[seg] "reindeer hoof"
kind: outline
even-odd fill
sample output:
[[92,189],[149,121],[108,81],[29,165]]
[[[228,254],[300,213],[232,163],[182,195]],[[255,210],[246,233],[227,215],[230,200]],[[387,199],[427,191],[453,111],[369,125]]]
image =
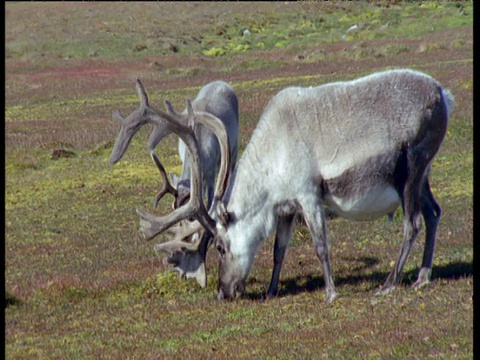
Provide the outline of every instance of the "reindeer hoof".
[[412,286],[412,288],[417,289],[419,289],[429,284],[431,282],[427,279],[421,279],[419,278]]
[[383,285],[375,294],[375,296],[385,296],[389,294],[394,291],[396,287],[394,286],[387,286]]
[[421,268],[419,273],[417,281],[412,285],[413,288],[418,289],[430,283],[430,281],[431,269],[427,268]]
[[278,295],[278,290],[274,292],[268,292],[264,295],[262,296],[260,300],[262,301],[266,301],[277,297]]
[[325,299],[326,304],[327,303],[330,303],[338,297],[338,292],[337,294],[334,290],[333,292],[327,292]]

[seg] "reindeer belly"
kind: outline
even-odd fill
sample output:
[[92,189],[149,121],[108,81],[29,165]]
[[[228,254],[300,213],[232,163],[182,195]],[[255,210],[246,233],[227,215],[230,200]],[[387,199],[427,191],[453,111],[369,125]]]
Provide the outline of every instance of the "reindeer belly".
[[325,196],[325,202],[333,212],[342,217],[353,220],[373,220],[385,215],[393,213],[400,204],[400,198],[394,187],[388,184],[380,184],[361,194],[356,194],[349,196],[338,196],[330,193]]

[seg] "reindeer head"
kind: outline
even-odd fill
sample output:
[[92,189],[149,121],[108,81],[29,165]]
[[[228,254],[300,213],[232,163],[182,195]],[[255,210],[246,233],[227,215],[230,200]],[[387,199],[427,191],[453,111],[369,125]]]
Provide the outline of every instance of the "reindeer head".
[[[269,230],[265,228],[273,227],[276,222],[276,215],[272,212],[264,212],[263,208],[268,200],[263,196],[253,193],[245,200],[249,202],[254,198],[259,199],[260,207],[255,208],[239,206],[239,199],[236,195],[241,194],[243,199],[244,189],[235,195],[230,194],[226,203],[231,208],[227,210],[227,205],[220,201],[216,206],[217,224],[215,244],[219,257],[219,273],[218,300],[229,300],[237,298],[244,294],[246,284],[246,280],[251,270],[256,254],[263,239],[267,237]],[[295,215],[296,206],[293,202],[289,202],[284,211],[290,215]]]
[[[249,259],[249,257],[241,256],[241,252],[248,249],[235,249],[236,244],[231,242],[232,233],[236,231],[234,221],[234,216],[228,213],[223,203],[221,201],[216,207],[218,221],[217,222],[217,233],[215,239],[215,246],[219,256],[219,271],[218,300],[234,299],[240,297],[245,292],[245,282],[251,267],[252,263],[242,263],[239,259]],[[248,235],[248,229],[243,229],[244,231],[241,232],[240,236]]]

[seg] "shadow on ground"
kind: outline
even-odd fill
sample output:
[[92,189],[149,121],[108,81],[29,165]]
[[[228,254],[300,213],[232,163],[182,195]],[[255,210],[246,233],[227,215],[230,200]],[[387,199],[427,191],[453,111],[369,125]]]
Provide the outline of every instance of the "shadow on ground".
[[[324,287],[323,275],[319,276],[301,276],[284,280],[280,284],[281,289],[278,295],[280,297],[318,291]],[[465,262],[456,262],[441,266],[433,267],[432,271],[431,282],[441,279],[452,280],[473,276],[473,264]],[[388,276],[388,272],[374,272],[367,275],[361,275],[335,278],[335,284],[338,290],[344,285],[355,285],[361,283],[367,283],[371,284],[368,290],[373,290],[381,286]],[[415,269],[403,273],[401,285],[406,286],[411,286],[416,280],[419,269]],[[365,264],[358,269],[366,269],[373,266],[379,262],[378,258],[366,257],[359,260]],[[262,298],[265,294],[257,292],[249,292],[245,297],[252,300]]]

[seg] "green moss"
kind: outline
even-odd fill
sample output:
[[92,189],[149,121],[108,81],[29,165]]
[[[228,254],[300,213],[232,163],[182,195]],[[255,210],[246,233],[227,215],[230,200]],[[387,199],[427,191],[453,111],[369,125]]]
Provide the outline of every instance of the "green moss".
[[470,79],[466,80],[462,81],[461,80],[460,85],[462,88],[470,90],[473,89],[473,79]]
[[225,49],[216,47],[212,47],[212,48],[208,50],[204,50],[203,53],[204,55],[213,56],[222,56],[226,54],[227,53]]
[[163,271],[155,276],[145,280],[138,289],[138,294],[143,296],[150,297],[161,298],[163,297],[173,299],[179,296],[188,294],[195,290],[192,287],[192,282],[183,281],[179,281],[179,277],[177,273],[173,271]]

